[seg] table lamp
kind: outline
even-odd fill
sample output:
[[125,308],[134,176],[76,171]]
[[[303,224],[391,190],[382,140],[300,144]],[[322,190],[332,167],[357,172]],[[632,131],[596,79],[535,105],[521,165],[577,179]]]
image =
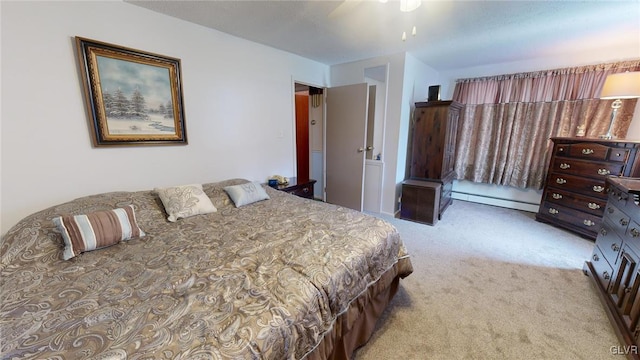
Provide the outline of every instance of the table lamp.
[[611,106],[612,108],[612,112],[609,126],[606,134],[598,136],[602,139],[612,139],[613,137],[611,133],[613,124],[618,110],[622,104],[622,99],[636,98],[640,97],[640,71],[634,72],[615,73],[607,76],[600,95],[600,99],[615,99]]

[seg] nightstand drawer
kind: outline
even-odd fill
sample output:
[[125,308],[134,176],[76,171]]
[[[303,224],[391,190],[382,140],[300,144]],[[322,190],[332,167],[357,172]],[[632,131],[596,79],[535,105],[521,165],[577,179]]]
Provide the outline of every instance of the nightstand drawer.
[[298,181],[297,177],[293,177],[289,179],[289,184],[278,185],[277,189],[297,196],[310,199],[314,199],[314,184],[317,182],[313,178],[306,181]]
[[309,198],[313,198],[313,192],[314,192],[313,188],[313,184],[308,184],[291,191],[290,192],[290,193],[301,197]]

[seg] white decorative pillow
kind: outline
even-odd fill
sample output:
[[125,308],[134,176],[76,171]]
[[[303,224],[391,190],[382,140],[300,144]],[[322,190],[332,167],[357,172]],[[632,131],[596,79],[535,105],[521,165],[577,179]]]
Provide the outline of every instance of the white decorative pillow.
[[145,236],[145,233],[139,227],[136,221],[134,209],[132,205],[128,205],[124,207],[111,210],[101,211],[78,215],[66,215],[55,217],[52,220],[62,235],[65,245],[63,256],[64,260],[70,259],[81,253],[107,247],[129,239]]
[[193,184],[180,186],[164,188],[153,189],[159,196],[164,206],[165,210],[168,215],[168,220],[174,222],[181,218],[185,218],[196,215],[212,213],[218,211],[203,190],[201,184]]
[[230,196],[236,207],[241,207],[241,206],[250,204],[258,201],[270,199],[264,189],[259,183],[255,182],[248,183],[237,185],[224,187],[225,192]]

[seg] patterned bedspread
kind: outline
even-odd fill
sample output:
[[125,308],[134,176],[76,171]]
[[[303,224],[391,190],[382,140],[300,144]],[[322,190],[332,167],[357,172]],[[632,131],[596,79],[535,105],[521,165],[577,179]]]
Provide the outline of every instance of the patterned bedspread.
[[[387,222],[349,209],[301,198],[268,188],[270,199],[236,209],[223,190],[223,186],[247,182],[235,179],[202,186],[219,211],[168,223],[160,200],[150,191],[108,193],[86,197],[44,210],[26,218],[8,232],[0,244],[0,352],[2,358],[99,359],[303,359],[331,328],[337,316],[346,310],[350,303],[392,267],[402,278],[413,271],[408,255],[395,228]],[[78,214],[121,207],[128,204],[134,205],[139,225],[147,236],[83,254],[67,261],[62,260],[63,240],[50,219],[61,214]]]

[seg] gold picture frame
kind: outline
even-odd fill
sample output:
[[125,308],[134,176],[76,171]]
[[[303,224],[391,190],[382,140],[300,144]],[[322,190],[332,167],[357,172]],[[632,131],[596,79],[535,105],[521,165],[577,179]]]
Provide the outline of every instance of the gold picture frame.
[[180,59],[160,55],[80,37],[75,37],[93,143],[94,147],[111,146],[156,145],[187,145],[182,88]]

